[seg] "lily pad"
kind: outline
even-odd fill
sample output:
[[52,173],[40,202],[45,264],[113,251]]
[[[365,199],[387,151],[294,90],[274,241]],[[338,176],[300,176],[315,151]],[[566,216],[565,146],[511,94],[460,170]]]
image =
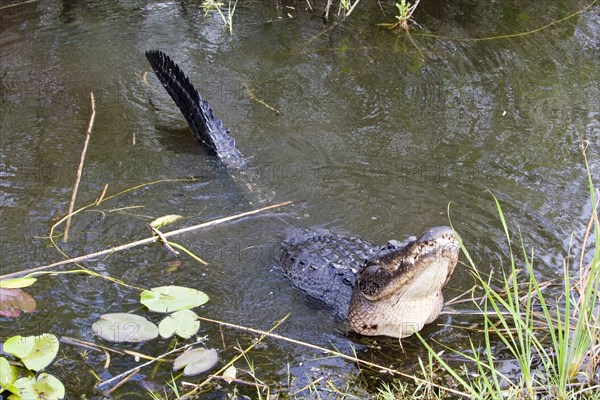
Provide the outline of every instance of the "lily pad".
[[152,221],[150,224],[153,228],[159,229],[164,226],[170,224],[179,220],[183,219],[183,216],[179,215],[171,214],[173,215],[166,215],[158,218]]
[[16,318],[21,315],[22,312],[31,313],[35,311],[36,307],[36,301],[32,296],[20,289],[0,288],[0,317]]
[[32,285],[38,280],[35,278],[16,278],[12,279],[8,279],[0,280],[0,288],[14,288],[12,289],[27,287]]
[[218,362],[218,355],[215,349],[197,348],[185,352],[175,359],[173,369],[178,370],[185,367],[183,373],[187,376],[192,376],[200,374],[209,370]]
[[232,365],[229,367],[223,372],[222,377],[229,384],[236,379],[237,374],[237,370],[235,366]]
[[40,399],[55,400],[63,399],[65,395],[65,388],[61,381],[52,375],[44,373],[41,373],[37,378],[33,377],[29,378],[25,377],[19,379],[14,383],[19,392],[18,396],[16,395],[11,395],[8,399]]
[[154,288],[150,290],[142,291],[140,300],[146,307],[152,311],[165,313],[194,308],[207,302],[209,298],[206,294],[195,289],[178,286],[164,286]]
[[0,387],[13,393],[18,394],[18,389],[14,385],[14,383],[17,379],[19,374],[18,369],[10,364],[4,357],[0,357]]
[[200,323],[197,319],[197,314],[190,310],[187,309],[178,311],[166,317],[160,322],[158,327],[161,337],[166,338],[172,337],[175,333],[182,338],[188,339],[198,331]]
[[33,336],[23,337],[19,335],[9,338],[4,344],[4,351],[18,357],[28,369],[36,371],[41,370],[47,366],[53,361],[57,354],[59,349],[59,342],[57,337],[51,334],[46,333],[39,336]]
[[126,313],[114,313],[102,315],[99,320],[91,326],[95,334],[108,341],[115,342],[130,342],[134,343],[141,342],[153,339],[158,336],[158,330],[157,326],[145,318],[138,315]]

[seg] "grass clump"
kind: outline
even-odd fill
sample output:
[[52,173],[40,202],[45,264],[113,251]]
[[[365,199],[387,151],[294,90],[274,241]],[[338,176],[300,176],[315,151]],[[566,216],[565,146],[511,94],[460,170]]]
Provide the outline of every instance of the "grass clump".
[[[467,368],[475,378],[466,380],[459,369],[449,364],[423,340],[422,341],[439,364],[461,385],[463,390],[478,399],[546,399],[600,399],[600,324],[599,320],[600,302],[600,231],[597,208],[598,193],[595,189],[584,149],[592,209],[592,213],[581,244],[582,251],[575,268],[570,261],[575,258],[567,257],[564,262],[563,269],[562,289],[558,295],[547,290],[547,285],[539,281],[535,275],[533,250],[528,250],[521,237],[519,241],[520,261],[513,252],[509,230],[499,201],[494,197],[510,253],[510,270],[502,273],[501,289],[494,288],[490,278],[483,277],[478,271],[468,251],[461,245],[471,267],[473,276],[484,292],[483,301],[476,304],[484,314],[482,343],[475,344],[472,339],[469,351],[448,350],[471,362]],[[516,376],[502,372],[501,363],[493,352],[500,352],[512,359],[521,372]],[[587,247],[591,241],[593,248]]]
[[233,19],[238,1],[238,0],[233,1],[228,0],[227,8],[224,13],[225,4],[217,0],[204,0],[201,6],[206,15],[210,12],[217,12],[221,18],[221,19],[224,24],[228,29],[230,34],[234,33],[233,32]]

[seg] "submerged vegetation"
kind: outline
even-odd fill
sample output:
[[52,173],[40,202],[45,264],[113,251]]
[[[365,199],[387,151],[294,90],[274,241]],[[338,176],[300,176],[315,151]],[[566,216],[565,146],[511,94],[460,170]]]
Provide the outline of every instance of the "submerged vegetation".
[[206,15],[210,12],[214,12],[218,13],[221,19],[224,24],[228,29],[230,34],[234,33],[233,32],[233,19],[238,0],[233,0],[235,1],[228,0],[227,7],[226,11],[224,8],[225,4],[217,0],[204,0],[201,6]]
[[[204,0],[200,6],[206,15],[210,13],[217,13],[220,17],[224,25],[232,35],[233,31],[233,21],[238,0],[228,0],[227,4],[218,0]],[[408,33],[410,29],[410,24],[416,24],[413,15],[420,1],[416,0],[413,4],[405,0],[400,0],[400,2],[396,2],[395,5],[398,14],[394,17],[398,20],[394,23],[382,23],[378,25],[387,27],[391,29],[401,29]],[[338,5],[337,16],[344,19],[350,16],[361,0],[339,0]],[[331,8],[334,4],[333,0],[327,0],[322,15],[324,21],[328,21]],[[313,12],[316,8],[313,5],[310,0],[306,0],[306,7]]]
[[[226,390],[234,398],[248,398],[237,389],[251,386],[254,398],[305,398],[307,393],[320,398],[335,393],[343,398],[413,399],[449,398],[498,399],[600,399],[600,296],[600,228],[597,209],[600,196],[594,184],[586,158],[592,212],[583,235],[573,247],[581,248],[581,254],[565,256],[561,285],[540,281],[536,276],[535,253],[519,238],[516,251],[500,202],[494,197],[501,225],[507,241],[509,269],[482,276],[466,245],[461,246],[476,283],[472,293],[472,301],[482,314],[477,335],[469,335],[470,346],[462,349],[452,348],[440,343],[421,341],[429,355],[427,359],[419,359],[420,372],[413,375],[360,359],[356,354],[345,354],[272,333],[286,319],[276,322],[268,332],[202,317],[190,310],[208,301],[208,297],[198,290],[174,286],[164,286],[141,292],[140,301],[149,311],[169,314],[157,326],[142,316],[129,313],[105,314],[91,327],[98,338],[123,345],[154,339],[176,337],[189,343],[174,346],[160,356],[148,356],[135,351],[113,348],[62,336],[60,342],[106,353],[111,352],[149,360],[107,380],[98,379],[97,388],[111,394],[141,370],[157,362],[174,361],[173,371],[183,370],[166,382],[162,391],[149,391],[153,399],[191,398],[202,391]],[[266,337],[291,343],[350,361],[373,371],[385,372],[387,377],[374,394],[360,393],[350,383],[355,378],[326,375],[309,380],[309,384],[299,389],[291,389],[289,375],[287,388],[279,382],[268,382],[252,359],[252,349]],[[37,337],[14,336],[4,343],[4,351],[15,358],[0,357],[2,391],[8,391],[17,400],[25,394],[34,398],[63,398],[65,390],[61,380],[44,371],[57,356],[59,338],[48,333]],[[184,377],[202,374],[220,364],[218,351],[201,346],[207,338],[198,336],[201,321],[260,336],[244,348],[239,342],[236,348],[238,354],[227,362],[222,361],[218,370],[199,383],[188,382]],[[36,283],[36,276],[54,274],[58,271],[38,271],[17,279],[3,279],[0,284],[3,290],[19,290]],[[80,273],[105,278],[88,270],[76,269],[61,273]],[[170,216],[155,221],[154,227],[176,219]],[[227,383],[231,386],[219,386],[218,381]],[[390,381],[394,375],[402,380]],[[31,352],[41,355],[32,358]]]
[[[586,158],[592,213],[581,240],[581,255],[569,255],[564,259],[562,289],[558,296],[548,290],[536,277],[534,266],[534,249],[528,249],[520,239],[521,259],[518,260],[512,249],[511,238],[500,204],[496,198],[496,204],[510,251],[510,270],[502,274],[502,286],[497,290],[491,283],[491,279],[480,275],[467,249],[463,248],[476,279],[483,289],[485,294],[482,309],[484,317],[483,326],[484,341],[482,350],[471,341],[471,352],[451,350],[473,362],[477,368],[477,378],[469,381],[459,380],[464,389],[481,398],[534,398],[541,396],[558,399],[581,398],[599,398],[600,380],[600,227],[598,219],[598,192],[595,188]],[[500,371],[493,343],[499,339],[505,351],[514,359],[522,371],[519,377],[507,376]],[[458,380],[458,373],[435,354],[437,360]],[[591,243],[594,248],[586,251]],[[577,260],[576,265],[572,265],[572,260]]]
[[[562,267],[563,275],[559,284],[540,281],[536,276],[535,251],[528,248],[521,237],[518,241],[519,251],[513,251],[512,237],[499,201],[494,199],[509,251],[509,270],[500,272],[499,286],[495,284],[494,271],[487,277],[482,275],[467,248],[460,244],[476,283],[472,295],[473,304],[481,311],[483,321],[479,329],[480,335],[469,335],[470,348],[461,349],[452,348],[440,343],[428,343],[421,337],[421,343],[430,351],[427,365],[420,359],[422,373],[424,378],[465,392],[465,397],[476,399],[600,399],[600,227],[598,216],[600,193],[595,187],[586,156],[587,142],[583,146],[592,211],[582,236],[577,238],[581,254],[569,254],[575,246],[575,236],[571,237],[571,247]],[[455,398],[444,391],[433,391],[421,384],[412,386],[408,383],[383,384],[378,393],[378,399],[441,398]],[[433,373],[433,368],[441,368],[445,373]],[[483,295],[476,298],[477,287],[483,291]]]
[[409,33],[411,23],[417,24],[413,17],[413,15],[420,1],[421,0],[416,0],[414,4],[409,3],[405,0],[401,0],[400,3],[395,3],[398,13],[395,17],[397,21],[393,24],[383,23],[379,25],[385,26],[391,29],[401,29]]
[[[152,311],[168,313],[157,326],[141,316],[129,313],[104,314],[89,330],[95,329],[99,339],[120,344],[107,346],[46,334],[35,336],[13,336],[4,342],[5,357],[0,357],[0,396],[35,398],[63,398],[65,392],[62,382],[43,370],[53,368],[51,364],[57,357],[59,340],[70,346],[79,346],[106,355],[108,366],[112,353],[114,369],[134,363],[134,368],[115,376],[109,384],[98,377],[99,388],[115,398],[127,398],[129,393],[120,393],[120,386],[142,371],[145,380],[155,380],[162,390],[148,389],[148,395],[156,399],[192,398],[202,391],[218,391],[231,398],[335,398],[422,399],[440,398],[511,399],[600,399],[600,296],[600,231],[597,208],[599,196],[586,161],[591,207],[589,222],[580,237],[572,237],[573,249],[581,247],[581,253],[565,255],[564,265],[553,267],[564,272],[559,285],[538,279],[536,255],[543,249],[530,249],[521,237],[510,230],[499,201],[494,199],[509,251],[507,270],[495,270],[488,276],[483,276],[466,243],[462,249],[477,284],[472,296],[473,303],[481,312],[482,316],[468,347],[459,349],[439,343],[422,341],[422,346],[428,349],[428,359],[419,359],[420,371],[412,376],[395,369],[359,359],[356,354],[345,354],[274,334],[283,320],[277,321],[268,332],[209,319],[189,310],[209,300],[200,293],[170,286],[141,291],[138,314]],[[342,385],[331,375],[308,377],[309,383],[293,389],[291,372],[279,382],[265,375],[253,358],[252,350],[266,338],[286,342],[346,361],[379,374],[384,382],[371,392],[351,384],[355,378],[344,376]],[[35,272],[24,278],[0,280],[0,289],[8,307],[0,309],[1,317],[16,319],[23,313],[33,313],[35,309],[34,297],[21,290],[35,283],[41,274],[46,280],[57,274],[72,273],[110,280],[136,290],[117,279],[82,268],[65,271]],[[200,322],[217,325],[224,330],[236,330],[256,338],[235,345],[236,356],[218,361],[217,350],[202,347],[190,348],[203,343],[200,327]],[[158,337],[173,338],[163,354],[150,356],[126,348],[132,332],[126,330],[115,336],[114,326],[136,326],[136,334],[148,322],[145,341]],[[204,3],[205,12],[217,12],[231,33],[237,0],[224,3],[209,0]],[[166,219],[172,222],[177,216],[167,216],[152,223],[156,237],[143,243],[159,242],[172,251],[174,246],[201,263],[201,259],[178,244],[167,240],[174,233],[162,234],[159,230]],[[390,28],[408,30],[419,0],[412,4],[403,0],[396,4],[398,15]],[[170,303],[165,306],[162,295],[174,292],[183,292],[175,300],[196,298],[196,302],[179,307]],[[168,381],[159,381],[149,367],[161,364],[175,370]],[[339,15],[348,16],[360,1],[340,0]],[[98,376],[109,373],[102,363],[89,361],[85,366]],[[32,351],[45,353],[41,364],[30,365]],[[113,195],[75,211],[73,215],[110,199]],[[208,372],[197,382],[184,377]],[[57,343],[40,350],[31,343]],[[55,229],[64,219],[53,226],[50,235],[54,246]],[[110,249],[95,256],[112,254],[118,250]],[[124,249],[139,244],[135,242],[118,247]],[[515,367],[509,373],[504,366],[508,364]],[[14,347],[18,342],[25,343],[25,348]],[[79,257],[81,261],[95,257]],[[148,184],[130,189],[146,188]],[[218,371],[211,370],[217,364]]]

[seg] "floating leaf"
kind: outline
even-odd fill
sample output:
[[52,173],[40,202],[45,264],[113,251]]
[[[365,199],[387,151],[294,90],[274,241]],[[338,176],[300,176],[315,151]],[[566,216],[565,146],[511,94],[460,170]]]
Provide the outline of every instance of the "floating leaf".
[[41,370],[51,363],[57,355],[59,348],[59,342],[57,337],[51,334],[46,333],[38,336],[33,336],[23,337],[19,335],[9,338],[4,344],[4,351],[18,357],[28,369],[36,371]]
[[218,362],[218,355],[215,349],[196,348],[185,352],[175,359],[173,369],[178,370],[185,367],[183,373],[188,376],[192,376],[200,374],[209,370]]
[[195,289],[178,286],[164,286],[154,288],[150,290],[146,290],[141,293],[140,300],[146,307],[152,311],[165,313],[169,312],[173,312],[185,309],[190,309],[201,305],[207,302],[209,298],[206,294]]
[[231,383],[232,381],[236,379],[237,374],[237,370],[235,366],[232,365],[229,367],[223,372],[222,377],[227,383]]
[[0,288],[14,288],[12,289],[28,287],[32,285],[38,280],[35,278],[16,278],[12,279],[8,279],[0,280]]
[[95,334],[108,341],[117,342],[130,342],[135,343],[155,339],[158,335],[158,328],[152,323],[145,318],[134,314],[124,313],[114,313],[102,315],[99,320],[91,326]]
[[14,395],[9,396],[9,400],[34,399],[39,399],[35,392],[34,385],[36,381],[35,377],[27,378],[29,377],[25,377],[17,380],[14,385],[17,391],[18,392]]
[[4,357],[0,357],[0,386],[5,390],[7,390],[13,393],[18,394],[18,389],[14,385],[14,383],[17,379],[19,374],[18,369],[10,364]]
[[35,311],[36,307],[35,299],[21,289],[0,288],[0,317],[17,318],[23,312],[31,313]]
[[154,228],[159,229],[164,226],[170,224],[179,220],[183,219],[184,217],[180,215],[165,215],[165,216],[157,218],[150,223],[150,226]]
[[25,377],[19,379],[15,382],[15,386],[18,390],[19,396],[10,395],[9,399],[37,399],[54,400],[63,399],[65,395],[65,388],[61,381],[55,377],[49,374],[41,373],[37,378],[33,377],[29,378]]
[[187,309],[178,311],[164,318],[160,323],[158,327],[159,333],[163,338],[168,338],[175,334],[185,339],[188,339],[198,331],[200,323],[197,319],[197,314],[190,310]]

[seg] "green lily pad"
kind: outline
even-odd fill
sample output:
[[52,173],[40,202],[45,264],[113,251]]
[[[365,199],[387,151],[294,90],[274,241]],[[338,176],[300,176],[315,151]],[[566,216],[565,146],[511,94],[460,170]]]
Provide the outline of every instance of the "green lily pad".
[[200,323],[197,319],[197,314],[190,310],[187,309],[178,311],[166,317],[160,322],[158,327],[161,337],[166,338],[172,337],[175,333],[182,338],[188,339],[198,331]]
[[53,361],[57,354],[59,349],[59,342],[57,337],[51,334],[43,334],[39,336],[33,336],[23,337],[19,335],[9,338],[4,344],[4,351],[20,358],[26,367],[31,370],[37,371],[41,370],[47,366]]
[[154,220],[149,224],[154,228],[159,229],[164,226],[170,224],[179,220],[183,219],[184,217],[180,215],[167,215],[158,218]]
[[11,395],[8,399],[21,399],[26,400],[33,399],[56,400],[63,399],[65,395],[65,388],[61,381],[55,377],[49,374],[41,373],[37,378],[33,377],[29,378],[24,377],[19,379],[15,382],[15,386],[18,390],[18,395]]
[[0,317],[17,318],[23,312],[31,313],[35,311],[36,307],[36,301],[32,296],[20,289],[2,288],[0,290]]
[[35,278],[16,278],[12,279],[8,279],[0,280],[0,288],[14,288],[12,289],[28,287],[32,285],[38,280]]
[[153,339],[158,336],[158,330],[157,326],[149,321],[145,318],[138,315],[126,313],[114,313],[102,315],[92,326],[94,333],[107,341],[116,342],[130,342],[134,343],[141,342]]
[[14,385],[14,383],[17,379],[19,374],[18,369],[10,364],[4,357],[0,357],[0,384],[1,390],[7,390],[13,393],[18,394],[18,389]]
[[215,349],[197,348],[185,352],[175,359],[173,369],[178,370],[185,367],[183,373],[187,376],[192,376],[200,374],[209,370],[218,362],[218,355]]
[[178,286],[164,286],[154,288],[150,290],[142,291],[140,300],[146,307],[152,311],[165,313],[194,308],[207,302],[209,298],[206,294],[195,289]]

